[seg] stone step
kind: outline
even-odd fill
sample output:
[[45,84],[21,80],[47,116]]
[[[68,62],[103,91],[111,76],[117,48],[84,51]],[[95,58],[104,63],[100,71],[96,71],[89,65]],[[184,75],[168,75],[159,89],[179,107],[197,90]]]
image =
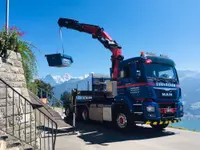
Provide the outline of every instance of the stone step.
[[[29,150],[33,149],[30,145],[23,143],[19,140],[16,140],[16,138],[9,136],[1,136],[0,139],[0,150]],[[31,143],[33,144],[32,145],[36,144],[35,143],[35,141]],[[35,150],[38,148],[34,148]]]
[[2,131],[0,134],[0,150],[33,150],[33,148],[31,146],[21,142],[20,140],[16,139],[16,138],[9,135],[4,134],[6,133],[2,134]]
[[23,148],[21,142],[17,141],[12,141],[7,139],[5,140],[1,139],[0,142],[0,150],[23,150]]
[[22,144],[19,140],[7,140],[9,139],[6,140],[7,144],[7,148],[19,148],[23,145]]

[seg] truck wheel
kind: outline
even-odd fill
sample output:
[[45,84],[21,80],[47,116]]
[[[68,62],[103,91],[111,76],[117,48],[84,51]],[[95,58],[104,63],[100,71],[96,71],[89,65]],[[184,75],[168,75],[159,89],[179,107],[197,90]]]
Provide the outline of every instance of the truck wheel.
[[160,124],[162,125],[159,124],[157,125],[151,125],[152,128],[158,131],[162,131],[169,125],[167,124]]
[[70,108],[68,105],[65,109],[64,115],[65,113],[65,118],[66,120],[69,119],[70,115],[71,115]]
[[128,114],[128,113],[122,111],[122,112],[117,113],[115,119],[114,118],[115,123],[114,121],[116,128],[117,126],[117,129],[123,132],[129,131],[128,130],[130,126],[130,120]]
[[81,117],[84,122],[87,122],[89,119],[89,112],[87,107],[83,107],[81,111]]

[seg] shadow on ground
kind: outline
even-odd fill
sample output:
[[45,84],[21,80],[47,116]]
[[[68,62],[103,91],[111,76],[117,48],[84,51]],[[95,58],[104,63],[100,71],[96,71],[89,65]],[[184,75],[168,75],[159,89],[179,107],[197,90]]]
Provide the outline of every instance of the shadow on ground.
[[[77,130],[80,134],[76,135],[83,140],[88,144],[93,144],[108,145],[105,143],[118,142],[132,140],[143,140],[148,139],[174,135],[177,133],[165,130],[162,132],[157,132],[151,128],[139,126],[136,127],[128,133],[121,133],[117,131],[116,131],[109,125],[104,125],[97,123],[93,122],[91,123],[87,123],[77,122],[76,125],[76,132]],[[73,129],[69,129],[65,130],[58,130],[57,133],[57,137],[61,136],[65,136],[73,134]],[[66,123],[71,124],[70,120]]]

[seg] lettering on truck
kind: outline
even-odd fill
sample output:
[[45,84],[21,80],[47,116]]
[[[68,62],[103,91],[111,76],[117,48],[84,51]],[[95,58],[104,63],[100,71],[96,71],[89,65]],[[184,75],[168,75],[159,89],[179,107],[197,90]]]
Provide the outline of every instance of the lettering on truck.
[[162,93],[162,96],[165,97],[173,96],[173,94],[171,93]]
[[171,83],[166,83],[156,82],[156,86],[165,86],[172,87],[176,87],[176,85]]

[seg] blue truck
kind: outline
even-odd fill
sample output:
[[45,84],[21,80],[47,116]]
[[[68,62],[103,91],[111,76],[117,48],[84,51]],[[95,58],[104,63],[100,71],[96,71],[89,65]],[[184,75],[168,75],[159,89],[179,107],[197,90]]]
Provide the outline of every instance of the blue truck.
[[[183,106],[181,99],[181,90],[179,80],[174,61],[167,56],[163,55],[157,55],[153,53],[148,53],[142,52],[136,57],[125,59],[124,58],[121,51],[121,46],[106,33],[103,28],[93,25],[81,23],[75,20],[63,18],[58,19],[59,26],[84,32],[92,35],[92,38],[99,40],[103,44],[105,48],[109,49],[112,53],[111,59],[112,65],[110,68],[110,78],[92,76],[92,90],[82,90],[80,91],[76,89],[72,91],[72,103],[65,104],[65,111],[66,117],[70,116],[69,114],[74,111],[77,119],[80,119],[84,121],[92,120],[102,122],[109,122],[113,124],[113,126],[122,131],[127,130],[137,124],[147,124],[157,130],[162,130],[168,126],[171,123],[179,122],[184,115]],[[78,96],[86,96],[90,98],[79,100],[75,99]],[[74,103],[74,109],[70,109]]]

